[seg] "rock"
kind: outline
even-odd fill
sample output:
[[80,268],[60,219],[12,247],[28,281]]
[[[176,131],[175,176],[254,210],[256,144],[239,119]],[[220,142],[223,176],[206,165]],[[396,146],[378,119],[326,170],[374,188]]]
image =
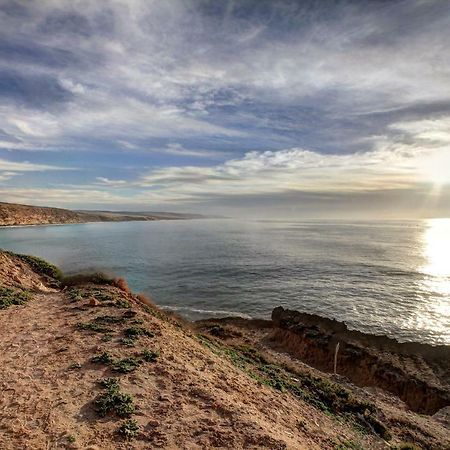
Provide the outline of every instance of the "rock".
[[100,306],[101,302],[94,298],[91,298],[89,301],[88,305],[93,307],[98,306]]
[[284,308],[281,306],[279,306],[273,309],[271,317],[273,321],[277,322],[277,321],[281,320],[281,318],[284,312]]

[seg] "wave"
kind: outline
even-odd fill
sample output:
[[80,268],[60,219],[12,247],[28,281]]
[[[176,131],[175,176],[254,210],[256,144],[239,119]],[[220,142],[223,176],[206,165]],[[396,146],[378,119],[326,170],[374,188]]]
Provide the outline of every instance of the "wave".
[[194,313],[198,314],[207,315],[214,317],[222,316],[227,317],[238,317],[246,319],[252,319],[252,316],[247,314],[235,311],[219,310],[207,310],[189,307],[183,306],[157,305],[164,310],[174,311],[176,312],[181,311]]

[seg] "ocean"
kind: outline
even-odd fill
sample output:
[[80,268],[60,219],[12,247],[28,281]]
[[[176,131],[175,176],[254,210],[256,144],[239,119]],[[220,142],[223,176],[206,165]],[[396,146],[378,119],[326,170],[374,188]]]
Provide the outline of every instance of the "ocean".
[[72,225],[0,228],[0,248],[43,257],[69,273],[102,270],[115,275],[125,277],[133,291],[148,293],[157,304],[191,319],[236,315],[246,317],[268,318],[273,308],[279,306],[343,321],[350,327],[367,333],[387,335],[402,342],[411,341],[438,344],[450,344],[450,219],[440,219],[409,221],[300,221],[246,221],[234,219],[205,219],[197,220],[76,224]]

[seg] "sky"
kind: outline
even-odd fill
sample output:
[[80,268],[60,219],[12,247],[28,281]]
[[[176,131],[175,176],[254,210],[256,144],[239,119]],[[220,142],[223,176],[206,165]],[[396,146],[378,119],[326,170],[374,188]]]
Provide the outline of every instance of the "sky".
[[159,210],[265,218],[409,218],[450,216],[450,13],[448,0],[310,0],[125,0],[86,1],[82,0],[0,0],[0,197],[2,201],[69,208],[144,211]]

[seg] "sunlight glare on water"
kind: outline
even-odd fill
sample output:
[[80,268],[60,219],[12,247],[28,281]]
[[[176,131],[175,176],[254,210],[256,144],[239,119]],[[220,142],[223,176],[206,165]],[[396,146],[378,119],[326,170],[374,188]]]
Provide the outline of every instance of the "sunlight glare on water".
[[[443,317],[450,317],[450,219],[430,219],[427,224],[428,226],[424,234],[424,255],[426,259],[426,263],[422,270],[424,274],[428,275],[424,280],[425,288],[434,294],[434,300],[430,306],[434,313]],[[445,326],[445,322],[440,322],[444,324],[441,326]],[[448,331],[443,328],[443,332]]]
[[450,276],[450,219],[430,219],[428,222],[428,227],[425,232],[424,239],[424,252],[427,259],[427,263],[423,270],[423,272],[436,277],[442,276],[443,277]]

